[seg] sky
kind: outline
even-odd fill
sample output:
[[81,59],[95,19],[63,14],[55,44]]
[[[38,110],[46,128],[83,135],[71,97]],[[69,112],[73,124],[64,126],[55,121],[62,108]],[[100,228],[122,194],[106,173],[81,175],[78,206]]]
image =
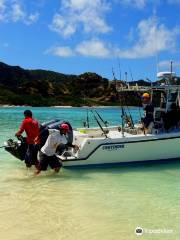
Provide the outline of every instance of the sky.
[[109,79],[113,79],[112,70],[117,79],[123,79],[129,81],[143,79],[156,80],[157,72],[164,71],[170,71],[172,62],[173,71],[180,77],[180,0],[76,0],[0,0],[0,61],[13,66],[20,66],[26,69],[38,69],[51,70],[67,74],[81,74],[85,72],[94,72]]

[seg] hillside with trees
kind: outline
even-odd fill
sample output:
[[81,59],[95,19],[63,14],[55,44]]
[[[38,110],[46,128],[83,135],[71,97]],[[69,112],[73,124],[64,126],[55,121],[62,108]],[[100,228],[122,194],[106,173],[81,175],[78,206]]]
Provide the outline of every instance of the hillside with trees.
[[[0,62],[0,104],[19,105],[44,106],[53,106],[60,105],[58,106],[68,105],[72,106],[95,105],[117,105],[121,104],[126,105],[139,105],[139,98],[134,92],[128,97],[124,94],[118,96],[116,92],[116,81],[111,81],[95,73],[86,72],[86,73],[79,75],[68,75],[56,72],[44,70],[26,70],[18,66],[10,66],[4,63]],[[140,80],[132,84],[146,85],[150,83]],[[122,85],[125,83],[118,80],[118,84]],[[178,83],[180,83],[180,79],[178,79]]]
[[108,80],[94,73],[85,73],[81,75],[67,75],[51,71],[41,70],[27,70],[23,69],[18,66],[10,66],[1,62],[0,65],[0,104],[26,105],[39,106],[65,105],[80,106],[86,104],[94,103],[101,104],[101,102],[109,102],[111,99],[111,86]]

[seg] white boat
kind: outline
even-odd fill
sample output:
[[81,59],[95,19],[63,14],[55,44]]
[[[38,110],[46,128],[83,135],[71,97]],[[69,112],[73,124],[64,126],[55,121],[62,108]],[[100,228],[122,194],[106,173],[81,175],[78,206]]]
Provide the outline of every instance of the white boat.
[[122,163],[143,161],[162,160],[168,159],[169,160],[176,159],[180,158],[180,133],[153,134],[149,134],[145,135],[141,134],[133,135],[126,132],[122,138],[121,132],[116,131],[109,131],[108,138],[100,137],[91,137],[86,134],[75,134],[75,142],[80,143],[80,150],[76,153],[71,152],[70,156],[58,156],[63,162],[63,166],[68,166],[106,164]]
[[[154,123],[150,133],[146,133],[139,125],[135,125],[133,128],[130,126],[126,126],[120,130],[119,126],[109,127],[104,134],[100,128],[78,128],[73,130],[73,144],[79,145],[80,149],[76,152],[70,149],[60,156],[58,156],[62,161],[64,167],[90,165],[108,164],[127,163],[132,162],[151,161],[180,159],[180,127],[179,122],[180,90],[180,86],[171,85],[164,85],[162,86],[153,87],[148,89],[152,95],[152,102],[158,96],[159,100],[154,109]],[[170,116],[171,112],[170,108],[172,104],[176,104],[177,108],[177,118],[174,124],[165,129],[164,116],[168,115]],[[147,91],[147,88],[143,89],[141,86],[141,91]],[[126,90],[131,91],[131,89],[123,89]]]
[[[63,163],[63,167],[77,166],[107,164],[114,164],[134,162],[167,160],[170,161],[174,159],[180,159],[180,107],[180,86],[172,85],[162,85],[155,87],[140,87],[136,86],[121,88],[120,91],[139,91],[144,92],[149,91],[152,97],[152,101],[154,105],[154,123],[151,129],[145,130],[142,124],[137,125],[127,124],[122,124],[118,126],[103,127],[99,124],[100,127],[96,128],[77,128],[72,130],[70,136],[70,141],[79,146],[79,150],[75,153],[72,148],[70,148],[62,153],[57,152],[57,156]],[[27,144],[23,140],[19,143],[10,139],[7,141],[5,149],[17,158],[23,160],[27,148]],[[41,126],[43,127],[54,128],[55,125],[59,127],[59,123],[56,119]],[[171,108],[172,104],[176,105],[176,115],[171,115],[172,111]],[[169,123],[165,122],[168,118],[173,121]]]

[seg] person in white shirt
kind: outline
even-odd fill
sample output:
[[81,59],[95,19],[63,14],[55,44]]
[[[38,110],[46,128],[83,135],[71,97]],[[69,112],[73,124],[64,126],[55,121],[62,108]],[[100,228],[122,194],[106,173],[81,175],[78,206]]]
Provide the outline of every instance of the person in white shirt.
[[[62,123],[59,128],[59,130],[53,129],[49,129],[49,135],[44,145],[39,152],[39,166],[35,173],[35,174],[39,174],[42,171],[46,171],[49,165],[55,172],[59,172],[59,171],[62,166],[62,164],[55,154],[56,152],[56,150],[59,144],[67,144],[66,134],[70,131],[68,124],[64,123]],[[76,145],[71,144],[71,147],[78,149],[78,146]]]

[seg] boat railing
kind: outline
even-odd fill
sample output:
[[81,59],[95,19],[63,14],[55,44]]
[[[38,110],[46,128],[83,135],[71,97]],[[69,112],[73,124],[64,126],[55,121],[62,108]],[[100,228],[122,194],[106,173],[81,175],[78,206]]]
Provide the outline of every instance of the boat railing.
[[140,86],[136,85],[132,86],[128,85],[128,86],[117,87],[117,91],[119,92],[128,91],[148,91],[152,88],[151,87],[147,86]]
[[127,84],[126,86],[117,86],[116,88],[118,92],[129,91],[143,91],[141,92],[156,90],[166,90],[164,91],[170,90],[179,91],[180,93],[180,85],[165,85],[149,86],[140,86],[136,84],[137,85],[131,85]]

